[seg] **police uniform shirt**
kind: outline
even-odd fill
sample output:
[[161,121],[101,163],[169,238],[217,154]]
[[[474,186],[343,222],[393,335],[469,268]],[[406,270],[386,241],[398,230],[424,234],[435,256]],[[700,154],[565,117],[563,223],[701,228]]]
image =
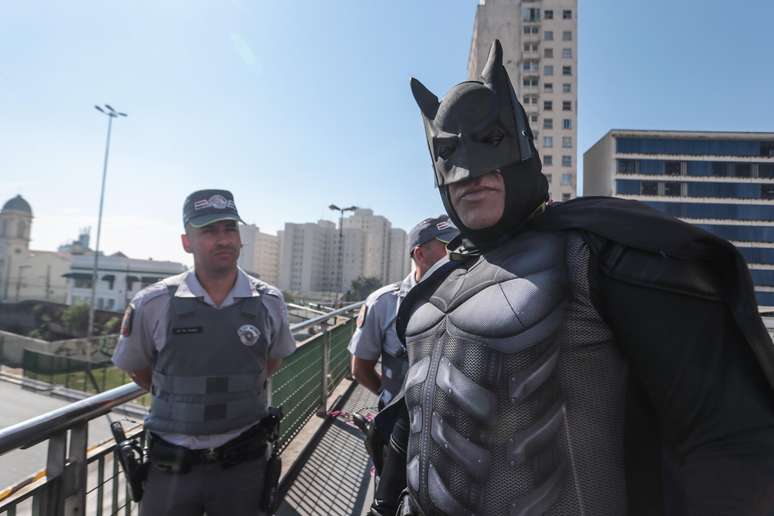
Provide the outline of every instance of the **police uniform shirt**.
[[[352,336],[348,349],[353,356],[366,360],[378,360],[382,354],[386,353],[394,357],[405,355],[405,348],[399,339],[396,331],[395,322],[401,302],[412,288],[417,284],[413,271],[399,283],[388,285],[372,293],[365,301],[365,316]],[[402,378],[397,382],[392,382],[393,375],[401,373],[382,366],[382,390],[388,385],[396,383],[395,392],[383,390],[380,396],[383,403],[388,403],[397,393],[403,380]],[[438,260],[419,280],[421,281],[430,276],[435,270],[448,261],[448,257]]]
[[[120,337],[112,359],[115,365],[123,370],[130,372],[153,367],[156,355],[164,348],[167,335],[170,299],[167,286],[163,280],[138,292],[132,300],[133,312],[130,331]],[[216,305],[198,280],[194,272],[190,271],[180,274],[184,277],[175,293],[175,297],[199,297],[204,303],[220,310],[236,303],[239,299],[260,296],[266,309],[271,330],[269,358],[284,358],[293,353],[296,348],[296,344],[289,330],[287,310],[282,293],[277,289],[267,284],[262,284],[257,292],[245,272],[239,268],[235,284],[220,306]],[[253,424],[224,434],[204,435],[170,434],[158,433],[161,437],[171,443],[193,449],[215,448],[224,444],[237,436]]]

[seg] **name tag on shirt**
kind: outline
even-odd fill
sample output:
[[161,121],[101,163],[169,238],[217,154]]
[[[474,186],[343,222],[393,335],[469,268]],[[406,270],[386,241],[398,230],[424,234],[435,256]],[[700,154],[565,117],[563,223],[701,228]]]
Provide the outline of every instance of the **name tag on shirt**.
[[172,333],[176,335],[197,334],[203,332],[203,326],[196,326],[194,327],[190,327],[172,328]]

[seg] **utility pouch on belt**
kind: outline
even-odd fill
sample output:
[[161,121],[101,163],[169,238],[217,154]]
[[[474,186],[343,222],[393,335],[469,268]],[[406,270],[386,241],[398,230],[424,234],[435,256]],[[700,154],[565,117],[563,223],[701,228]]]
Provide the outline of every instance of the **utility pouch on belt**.
[[265,468],[263,492],[260,506],[261,510],[272,515],[275,511],[279,502],[279,494],[278,490],[279,482],[282,466],[278,451],[277,442],[279,438],[280,422],[283,416],[281,407],[269,407],[268,414],[260,421],[259,426],[265,430],[266,440],[272,445],[272,452]]
[[174,445],[154,436],[150,433],[150,450],[149,452],[152,465],[156,468],[167,473],[182,474],[188,473],[192,467],[192,455],[191,451],[183,447]]
[[114,450],[116,461],[117,459],[127,479],[132,500],[136,502],[141,502],[143,495],[143,482],[147,476],[148,464],[145,453],[141,446],[139,438],[128,439],[120,422],[117,421],[110,424],[111,432],[116,442],[116,446]]

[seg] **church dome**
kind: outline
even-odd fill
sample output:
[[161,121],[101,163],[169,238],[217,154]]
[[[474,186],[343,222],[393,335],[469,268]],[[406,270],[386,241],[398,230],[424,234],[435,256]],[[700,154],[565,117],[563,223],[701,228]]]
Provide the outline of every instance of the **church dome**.
[[13,211],[22,212],[27,214],[32,215],[32,210],[30,205],[21,195],[17,195],[6,202],[3,206],[1,212]]

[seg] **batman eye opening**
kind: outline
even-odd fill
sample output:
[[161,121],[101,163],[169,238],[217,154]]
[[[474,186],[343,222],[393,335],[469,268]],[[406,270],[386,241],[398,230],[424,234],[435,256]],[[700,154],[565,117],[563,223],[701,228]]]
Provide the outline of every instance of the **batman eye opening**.
[[448,160],[451,155],[453,154],[456,149],[456,146],[452,144],[442,144],[439,148],[438,155],[445,160]]
[[443,159],[443,160],[447,160],[453,155],[457,148],[458,142],[456,139],[439,139],[435,141],[436,155]]
[[494,128],[481,138],[481,141],[495,147],[499,145],[503,140],[505,135],[504,131],[498,128]]

